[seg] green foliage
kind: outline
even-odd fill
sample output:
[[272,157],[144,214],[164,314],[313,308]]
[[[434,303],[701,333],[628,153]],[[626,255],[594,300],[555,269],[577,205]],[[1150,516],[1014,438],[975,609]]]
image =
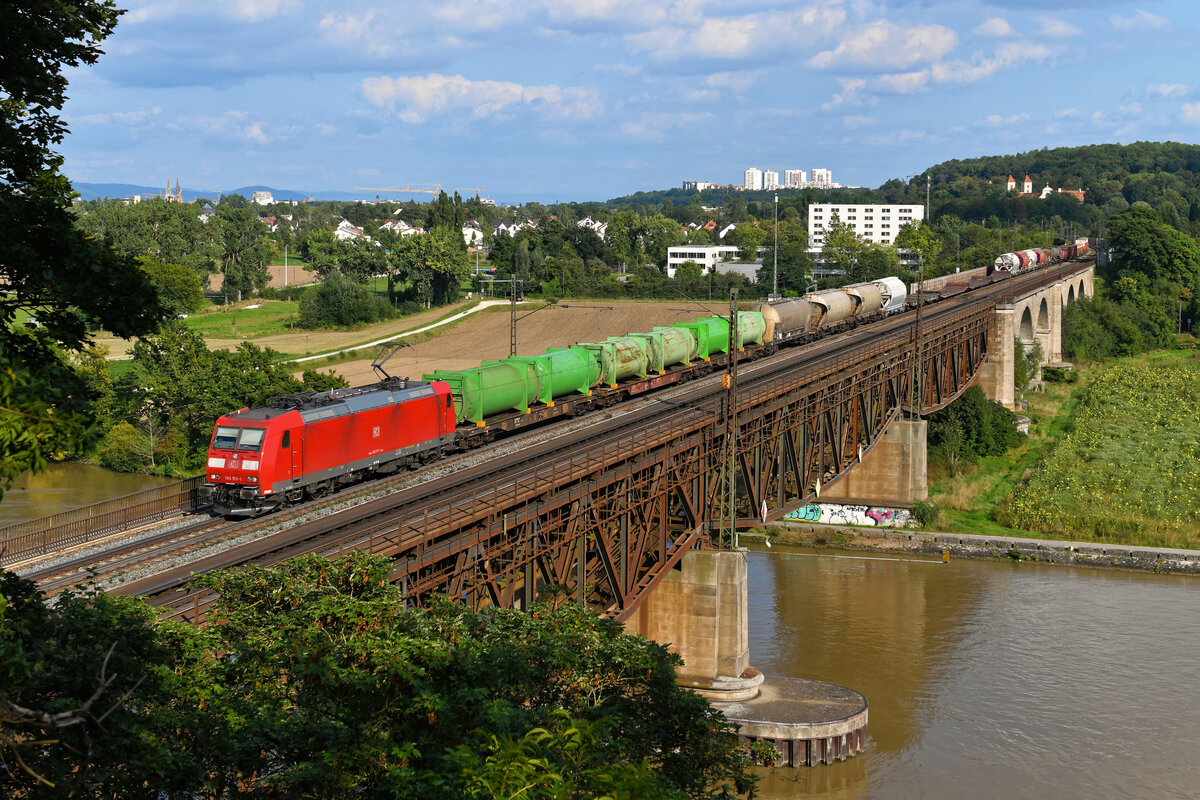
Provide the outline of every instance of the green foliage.
[[147,257],[138,258],[142,270],[148,275],[158,294],[159,300],[168,311],[174,315],[194,313],[202,308],[205,302],[203,283],[195,272],[181,265],[154,260]]
[[913,502],[912,509],[913,517],[923,529],[928,529],[936,526],[939,522],[941,515],[941,510],[935,502],[918,501]]
[[460,232],[441,228],[429,233],[416,235],[397,242],[392,256],[397,280],[410,284],[412,299],[425,304],[442,305],[459,300],[459,285],[470,275],[470,267]]
[[1089,390],[1077,412],[1070,431],[1056,443],[1052,452],[997,512],[997,520],[1004,524],[1072,539],[1195,547],[1195,532],[1200,521],[1200,438],[1194,414],[1200,399],[1200,366],[1195,359],[1163,359],[1141,364],[1122,364],[1107,370]]
[[122,472],[138,472],[149,466],[150,462],[147,451],[147,444],[144,438],[133,425],[125,421],[120,421],[109,430],[99,448],[98,454],[101,464],[107,468]]
[[274,352],[245,342],[232,351],[209,351],[200,335],[190,330],[180,321],[167,323],[159,335],[141,339],[134,345],[131,369],[116,380],[114,405],[116,418],[142,428],[144,434],[160,431],[162,437],[170,440],[183,468],[202,464],[216,419],[220,415],[243,407],[261,405],[273,397],[302,390],[306,387],[291,376],[292,368],[274,362]]
[[224,278],[222,290],[227,302],[231,299],[241,300],[243,296],[264,288],[269,281],[268,266],[275,257],[275,244],[266,236],[267,230],[252,207],[229,202],[232,196],[226,196],[218,207],[216,214],[209,224],[214,225],[221,242],[220,268]]
[[1014,342],[1014,387],[1019,392],[1025,392],[1038,375],[1043,356],[1043,352],[1040,343],[1036,341],[1027,346],[1018,337]]
[[164,712],[172,687],[175,655],[170,644],[157,636],[151,625],[155,613],[141,602],[97,591],[77,592],[69,590],[56,596],[53,607],[31,582],[0,571],[0,795],[7,797],[67,798],[82,797],[160,798],[181,786],[188,778],[188,758],[177,751],[170,735],[174,721]]
[[710,797],[725,787],[747,788],[746,762],[730,726],[700,698],[674,684],[676,659],[662,646],[624,633],[620,625],[570,603],[537,606],[527,612],[490,609],[479,614],[446,602],[426,611],[408,611],[398,590],[387,582],[388,562],[356,552],[337,562],[302,556],[277,569],[248,569],[200,579],[221,592],[219,613],[227,623],[204,630],[174,704],[181,746],[204,758],[205,793],[256,778],[264,792],[289,796],[338,797],[353,791],[375,797],[476,797],[524,778],[543,796],[554,789],[554,776],[590,796],[599,789],[630,794],[641,787],[669,796]]
[[1043,366],[1042,371],[1042,376],[1043,380],[1049,383],[1076,383],[1079,377],[1078,373],[1071,369],[1064,367]]
[[323,282],[305,293],[301,299],[298,324],[303,328],[346,326],[375,322],[392,316],[392,307],[382,298],[374,294],[364,286],[354,283],[335,269],[327,274]]
[[201,222],[198,205],[153,200],[127,205],[122,200],[104,200],[80,204],[77,208],[77,227],[97,239],[101,239],[117,253],[129,259],[143,258],[155,262],[181,265],[203,280],[215,270],[221,255],[219,242],[213,234],[215,229]]
[[946,463],[953,473],[957,471],[957,466],[964,462],[972,462],[982,457],[1001,455],[1022,441],[1023,436],[1015,427],[1015,414],[1000,404],[988,400],[979,386],[971,386],[957,399],[946,407],[929,415],[929,440],[932,456]]

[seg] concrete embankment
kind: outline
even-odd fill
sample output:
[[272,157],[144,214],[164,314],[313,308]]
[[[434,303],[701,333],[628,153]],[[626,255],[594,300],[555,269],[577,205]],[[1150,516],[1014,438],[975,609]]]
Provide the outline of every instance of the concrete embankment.
[[774,543],[844,549],[917,553],[938,557],[1015,560],[1061,565],[1072,565],[1141,570],[1163,573],[1200,574],[1200,551],[1059,540],[943,533],[901,529],[854,527],[787,522],[774,524],[742,535],[747,539],[763,533]]

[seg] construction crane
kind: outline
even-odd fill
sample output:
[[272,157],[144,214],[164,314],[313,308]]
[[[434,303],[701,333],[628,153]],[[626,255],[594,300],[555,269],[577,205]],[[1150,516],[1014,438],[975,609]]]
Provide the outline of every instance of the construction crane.
[[456,187],[455,192],[473,191],[478,197],[482,191],[481,187],[475,186],[477,187]]
[[[353,187],[354,190],[403,193],[426,193],[436,196],[440,194],[442,189],[442,184],[438,183],[409,183],[402,186],[388,187]],[[415,187],[434,187],[432,188],[413,188]]]

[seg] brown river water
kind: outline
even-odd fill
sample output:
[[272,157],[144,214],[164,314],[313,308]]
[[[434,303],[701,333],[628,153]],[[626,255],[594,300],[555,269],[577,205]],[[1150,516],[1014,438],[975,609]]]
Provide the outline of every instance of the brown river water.
[[92,465],[70,462],[49,464],[45,470],[36,474],[26,473],[18,477],[0,500],[0,526],[47,516],[84,505],[95,503],[165,484],[174,483],[178,480],[137,474],[116,472]]
[[762,798],[818,796],[837,798],[1200,798],[1200,578],[1007,562],[906,560],[887,554],[819,552],[777,546],[749,551],[750,663],[767,674],[826,680],[858,690],[868,697],[870,742],[867,752],[840,764],[774,771],[759,784]]

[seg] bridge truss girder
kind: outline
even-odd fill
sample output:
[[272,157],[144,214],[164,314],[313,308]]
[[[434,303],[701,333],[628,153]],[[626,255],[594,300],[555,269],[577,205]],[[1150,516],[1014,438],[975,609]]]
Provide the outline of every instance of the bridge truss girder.
[[[437,592],[477,607],[492,605],[525,607],[551,589],[619,618],[626,618],[690,548],[716,546],[713,521],[722,513],[721,477],[725,450],[724,392],[716,391],[684,408],[649,420],[635,429],[592,440],[577,451],[495,480],[493,485],[436,500],[426,509],[404,511],[404,521],[387,524],[388,540],[370,548],[394,559],[393,577],[413,604],[420,604]],[[771,520],[810,501],[824,484],[853,467],[912,402],[917,351],[912,330],[905,328],[888,336],[800,364],[792,369],[744,379],[737,391],[736,515],[743,525],[761,517],[764,501]],[[944,405],[968,386],[986,355],[991,308],[981,307],[926,326],[921,370],[926,411]]]

